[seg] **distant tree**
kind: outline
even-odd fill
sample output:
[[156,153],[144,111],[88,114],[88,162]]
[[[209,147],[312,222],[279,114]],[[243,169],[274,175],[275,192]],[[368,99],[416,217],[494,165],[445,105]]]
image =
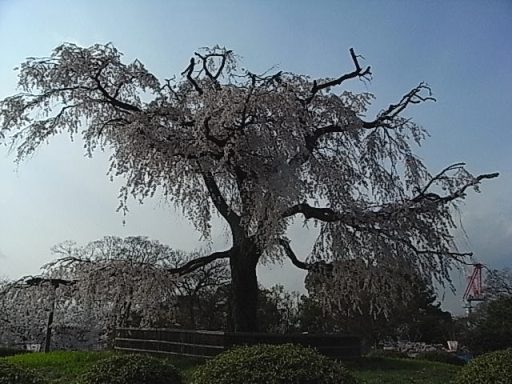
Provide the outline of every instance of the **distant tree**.
[[483,303],[478,306],[473,314],[469,325],[469,329],[463,336],[463,341],[473,352],[478,354],[512,347],[512,296],[500,296]]
[[[71,326],[77,326],[77,319],[76,303],[73,299],[74,282],[70,280],[65,280],[49,275],[36,277],[28,276],[16,281],[5,282],[0,288],[0,311],[2,315],[0,319],[0,343],[11,345],[24,344],[41,344],[41,350],[50,351],[53,329],[66,325]],[[80,316],[82,321],[78,323],[82,324],[85,316]]]
[[227,264],[220,260],[197,269],[181,278],[169,272],[174,266],[183,264],[190,256],[153,240],[142,237],[132,237],[122,238],[110,236],[81,246],[69,241],[55,246],[52,250],[57,259],[43,267],[43,273],[36,277],[29,277],[3,284],[0,290],[0,331],[10,343],[35,343],[48,344],[52,329],[80,329],[87,331],[88,326],[99,335],[111,335],[114,328],[126,326],[172,326],[185,319],[190,327],[205,327],[206,320],[216,315],[210,306],[218,287],[225,286],[229,278]]
[[[53,248],[53,252],[59,258],[45,267],[54,274],[62,275],[76,282],[78,294],[108,318],[109,328],[128,326],[153,326],[157,323],[167,326],[184,321],[190,328],[204,327],[204,315],[202,306],[207,304],[216,294],[217,289],[227,284],[229,275],[226,262],[219,260],[198,268],[183,276],[179,276],[172,272],[178,265],[182,265],[195,256],[171,248],[157,241],[140,236],[123,238],[108,236],[81,247],[71,242],[65,242]],[[167,318],[168,324],[161,324]]]
[[[403,113],[411,105],[433,100],[428,85],[421,83],[373,117],[365,117],[373,96],[368,93],[355,94],[337,87],[352,79],[368,79],[371,75],[370,67],[361,67],[361,57],[350,49],[353,69],[338,77],[313,80],[307,76],[286,72],[258,75],[242,68],[233,52],[217,46],[195,53],[180,79],[160,82],[137,60],[129,64],[123,64],[119,51],[109,44],[84,48],[71,44],[62,44],[47,58],[30,58],[21,65],[19,76],[20,93],[0,101],[0,138],[10,138],[20,160],[30,156],[41,145],[58,133],[81,134],[89,156],[97,148],[111,150],[111,174],[124,176],[127,184],[120,190],[122,210],[131,194],[141,201],[159,191],[172,203],[179,206],[205,238],[209,238],[212,216],[215,212],[226,221],[232,244],[228,249],[197,258],[169,271],[183,275],[218,259],[228,259],[230,263],[234,328],[239,331],[257,330],[258,284],[255,266],[262,260],[273,261],[288,257],[297,267],[309,270],[315,263],[299,261],[286,237],[287,227],[300,216],[320,227],[319,235],[309,261],[358,259],[365,265],[378,265],[388,270],[415,270],[428,280],[447,281],[451,267],[469,254],[457,252],[452,236],[454,204],[465,198],[468,188],[477,189],[482,180],[497,177],[496,173],[473,176],[460,163],[451,165],[432,176],[411,147],[424,139],[426,132]],[[352,277],[340,269],[336,280],[350,282]],[[389,284],[403,285],[398,273],[393,273]],[[376,300],[374,310],[379,313],[385,310]]]
[[495,269],[487,271],[484,284],[485,288],[485,295],[489,298],[495,298],[501,296],[512,296],[512,269],[508,268],[506,268],[499,270]]
[[453,321],[451,313],[441,309],[441,304],[432,289],[418,281],[412,288],[413,294],[408,301],[401,306],[397,304],[396,313],[391,314],[389,319],[395,331],[395,337],[401,339],[424,342],[434,344],[442,344],[451,338],[453,326]]
[[260,288],[259,304],[258,311],[260,330],[265,332],[283,334],[296,332],[298,330],[300,295],[296,292],[289,292],[281,285],[275,285],[270,288]]

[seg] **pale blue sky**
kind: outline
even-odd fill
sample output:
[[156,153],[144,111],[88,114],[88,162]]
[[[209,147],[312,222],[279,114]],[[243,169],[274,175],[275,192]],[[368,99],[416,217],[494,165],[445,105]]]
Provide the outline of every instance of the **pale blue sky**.
[[[474,250],[479,260],[497,267],[512,266],[512,135],[511,122],[512,100],[512,1],[226,1],[112,1],[76,0],[72,1],[0,0],[0,98],[15,93],[16,74],[12,69],[29,56],[45,56],[56,46],[66,41],[88,46],[94,43],[112,42],[124,53],[127,60],[138,58],[160,78],[169,77],[183,71],[192,53],[199,47],[218,44],[232,49],[243,57],[244,65],[254,71],[263,71],[276,64],[280,69],[318,76],[335,76],[352,69],[348,49],[353,46],[373,68],[374,80],[367,84],[355,81],[349,85],[353,89],[373,92],[377,98],[372,113],[381,109],[423,80],[431,85],[438,102],[415,107],[407,113],[428,129],[432,136],[419,151],[433,172],[452,162],[465,161],[474,173],[500,171],[500,178],[485,184],[481,195],[472,195],[463,208],[463,218],[468,238],[461,241],[462,247]],[[177,248],[194,249],[204,245],[188,223],[157,198],[140,207],[134,203],[123,227],[123,216],[116,213],[118,184],[109,182],[106,176],[107,154],[97,154],[94,159],[84,159],[79,141],[72,144],[63,135],[40,149],[36,155],[16,168],[6,147],[0,147],[0,274],[12,277],[37,273],[39,266],[51,259],[49,247],[68,238],[84,243],[107,235],[148,235]],[[291,289],[302,287],[303,275],[286,267],[260,270],[261,281],[269,285],[283,276]],[[223,248],[227,243],[221,227],[217,229],[213,248]],[[298,248],[306,253],[308,236],[301,233]],[[448,298],[448,307],[458,309],[457,298]],[[456,282],[459,286],[463,278],[457,274]]]

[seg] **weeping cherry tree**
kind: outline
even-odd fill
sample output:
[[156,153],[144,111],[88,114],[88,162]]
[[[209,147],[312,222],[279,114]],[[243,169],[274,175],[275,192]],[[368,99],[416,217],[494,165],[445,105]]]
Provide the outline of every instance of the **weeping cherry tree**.
[[[127,181],[120,191],[121,208],[125,209],[129,196],[144,200],[159,192],[172,204],[178,206],[205,238],[209,237],[213,215],[219,215],[225,220],[231,239],[229,248],[190,261],[172,271],[178,274],[186,273],[219,259],[229,259],[232,284],[232,314],[235,331],[253,331],[257,329],[256,313],[258,290],[256,267],[259,262],[289,258],[297,268],[311,269],[330,261],[360,259],[362,269],[379,266],[384,270],[415,271],[432,281],[447,281],[451,267],[470,255],[457,250],[452,233],[455,226],[453,207],[464,198],[469,188],[477,189],[482,180],[497,177],[495,173],[473,176],[460,163],[431,174],[412,149],[426,137],[426,132],[403,113],[412,105],[434,100],[427,84],[421,83],[375,115],[369,117],[368,108],[373,99],[370,93],[357,94],[341,89],[351,79],[369,79],[371,68],[361,66],[361,59],[351,48],[350,53],[353,69],[337,77],[314,80],[307,76],[286,72],[259,74],[243,69],[233,52],[217,46],[196,52],[180,76],[160,81],[137,60],[131,63],[123,62],[120,52],[110,44],[86,48],[63,43],[48,58],[28,58],[19,69],[19,93],[0,101],[0,137],[15,148],[19,160],[29,157],[39,146],[61,132],[82,136],[87,154],[91,156],[97,148],[111,152],[110,173]],[[311,255],[296,255],[287,236],[287,228],[297,217],[317,225],[319,233]],[[341,268],[332,278],[342,285],[352,277]],[[401,284],[392,271],[388,283]]]

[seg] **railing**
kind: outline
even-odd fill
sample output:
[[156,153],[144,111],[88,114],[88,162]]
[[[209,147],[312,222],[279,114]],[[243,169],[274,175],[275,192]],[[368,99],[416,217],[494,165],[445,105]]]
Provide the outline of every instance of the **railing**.
[[298,344],[314,348],[320,353],[330,357],[341,359],[353,359],[361,356],[361,343],[359,337],[334,335],[294,334],[286,335],[259,333],[239,333],[216,331],[203,331],[172,329],[147,329],[121,328],[116,331],[114,347],[116,350],[157,354],[189,356],[203,358],[210,358],[236,345],[271,344],[280,344],[289,343]]

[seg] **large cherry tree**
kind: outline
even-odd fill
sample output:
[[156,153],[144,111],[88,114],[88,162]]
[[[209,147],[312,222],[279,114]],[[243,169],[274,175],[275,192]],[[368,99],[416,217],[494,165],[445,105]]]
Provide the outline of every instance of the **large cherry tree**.
[[[14,146],[19,160],[28,157],[52,136],[63,132],[82,135],[89,156],[96,149],[107,149],[111,154],[111,174],[125,177],[126,184],[121,189],[121,208],[125,208],[130,195],[142,200],[161,192],[170,203],[178,206],[205,238],[209,237],[213,215],[220,215],[227,224],[231,239],[230,248],[196,259],[174,269],[174,273],[186,273],[218,259],[227,258],[231,267],[233,320],[236,331],[257,330],[256,312],[258,291],[256,265],[263,260],[274,261],[288,257],[298,268],[311,269],[322,261],[360,259],[362,267],[382,266],[384,270],[416,271],[432,280],[447,281],[451,266],[469,255],[457,251],[453,239],[453,205],[465,197],[469,187],[477,188],[483,179],[494,178],[497,174],[473,176],[460,164],[451,165],[432,175],[412,149],[425,138],[425,131],[403,113],[411,105],[433,100],[428,85],[421,83],[373,117],[367,111],[373,96],[368,93],[357,94],[341,89],[351,79],[368,79],[371,75],[370,67],[361,66],[361,58],[351,49],[352,70],[336,77],[315,80],[307,76],[286,72],[259,74],[243,69],[233,52],[217,46],[196,52],[180,76],[160,81],[138,61],[124,63],[118,50],[109,44],[84,48],[69,43],[56,48],[49,58],[28,58],[19,69],[19,93],[0,101],[0,135]],[[319,234],[311,255],[296,255],[287,236],[288,226],[299,217],[318,226]],[[350,280],[350,275],[342,270],[334,277],[340,281]],[[399,279],[390,279],[387,283],[400,284]]]

